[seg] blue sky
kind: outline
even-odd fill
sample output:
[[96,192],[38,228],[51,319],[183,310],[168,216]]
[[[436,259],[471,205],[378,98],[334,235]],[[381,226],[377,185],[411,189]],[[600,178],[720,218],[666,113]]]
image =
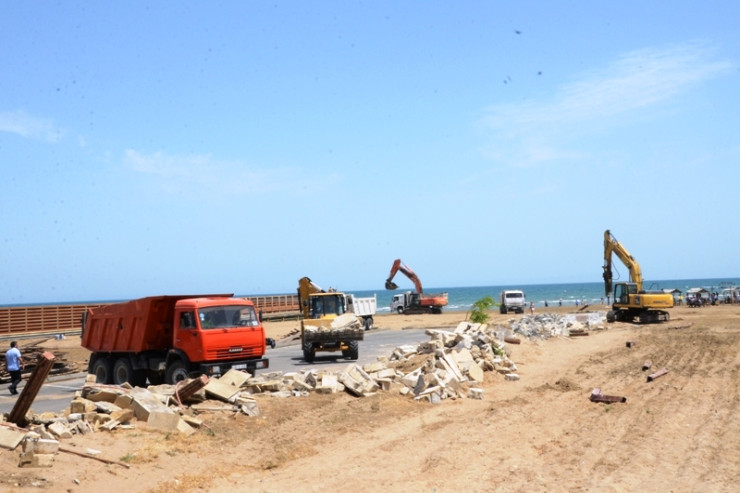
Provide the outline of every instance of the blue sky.
[[120,299],[159,294],[222,292],[262,294],[293,293],[302,275],[323,286],[381,291],[394,258],[402,258],[428,287],[601,281],[604,229],[610,229],[640,263],[646,280],[737,276],[740,95],[740,3],[734,2],[275,2],[5,2],[0,8],[0,156],[3,172],[0,194],[3,266],[0,304]]

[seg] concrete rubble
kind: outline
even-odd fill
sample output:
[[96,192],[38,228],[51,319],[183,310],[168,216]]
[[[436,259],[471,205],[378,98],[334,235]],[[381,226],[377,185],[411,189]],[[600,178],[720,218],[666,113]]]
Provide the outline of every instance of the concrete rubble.
[[20,446],[19,467],[52,467],[55,453],[60,452],[59,441],[80,434],[144,427],[168,433],[175,432],[190,435],[203,426],[200,414],[211,412],[239,413],[252,417],[260,416],[258,395],[285,398],[308,396],[311,392],[327,394],[345,392],[358,397],[370,396],[379,392],[394,392],[412,399],[436,404],[447,399],[484,399],[484,391],[481,387],[486,373],[499,375],[505,381],[517,382],[520,378],[505,339],[514,333],[531,338],[545,338],[568,334],[569,330],[599,329],[603,327],[604,314],[565,315],[539,314],[510,320],[509,327],[463,322],[453,329],[427,329],[429,340],[416,345],[398,346],[390,355],[363,366],[352,362],[339,371],[310,369],[299,372],[266,372],[254,376],[246,372],[232,370],[218,377],[190,379],[177,385],[153,385],[146,388],[96,384],[92,374],[63,413],[27,414],[28,428],[19,428],[7,423],[0,423],[0,448],[14,450]]
[[587,312],[589,313],[567,314],[560,314],[546,313],[534,315],[526,315],[520,318],[512,319],[508,321],[510,331],[529,338],[535,338],[546,339],[559,336],[569,336],[571,331],[576,332],[591,330],[604,330],[606,317],[604,312]]

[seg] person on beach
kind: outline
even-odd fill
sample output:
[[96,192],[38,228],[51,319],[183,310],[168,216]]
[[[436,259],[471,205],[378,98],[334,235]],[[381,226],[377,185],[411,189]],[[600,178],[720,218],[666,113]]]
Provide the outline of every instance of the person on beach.
[[530,313],[533,314],[534,314],[534,310],[535,310],[534,306],[534,302],[532,300],[530,303]]
[[11,379],[11,383],[9,387],[9,390],[12,395],[18,394],[17,385],[21,382],[22,376],[22,371],[24,367],[24,364],[22,360],[20,351],[17,347],[17,342],[13,340],[10,344],[10,349],[5,353],[6,364],[6,368],[10,375]]

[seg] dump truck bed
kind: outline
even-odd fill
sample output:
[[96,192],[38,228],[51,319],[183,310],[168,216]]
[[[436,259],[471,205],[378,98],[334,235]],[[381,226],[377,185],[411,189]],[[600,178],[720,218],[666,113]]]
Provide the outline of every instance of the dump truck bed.
[[89,311],[82,332],[82,346],[93,352],[141,352],[149,350],[166,350],[172,346],[174,308],[178,300],[200,298],[229,298],[230,294],[210,295],[168,295],[147,297],[116,304],[106,305]]

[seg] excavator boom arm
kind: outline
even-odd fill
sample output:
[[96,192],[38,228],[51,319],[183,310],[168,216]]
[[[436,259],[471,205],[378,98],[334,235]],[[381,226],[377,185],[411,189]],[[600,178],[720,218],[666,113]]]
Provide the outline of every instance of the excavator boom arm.
[[616,255],[627,268],[630,276],[630,281],[637,285],[638,291],[642,289],[643,280],[640,266],[631,254],[616,239],[610,232],[610,230],[606,230],[604,234],[604,257],[603,276],[605,283],[605,293],[609,297],[612,287],[612,254]]
[[402,272],[407,277],[413,282],[417,293],[422,294],[423,290],[421,282],[416,274],[406,265],[402,264],[401,259],[396,259],[393,264],[388,278],[387,279],[385,285],[386,289],[390,290],[394,290],[399,287],[392,281],[398,271]]

